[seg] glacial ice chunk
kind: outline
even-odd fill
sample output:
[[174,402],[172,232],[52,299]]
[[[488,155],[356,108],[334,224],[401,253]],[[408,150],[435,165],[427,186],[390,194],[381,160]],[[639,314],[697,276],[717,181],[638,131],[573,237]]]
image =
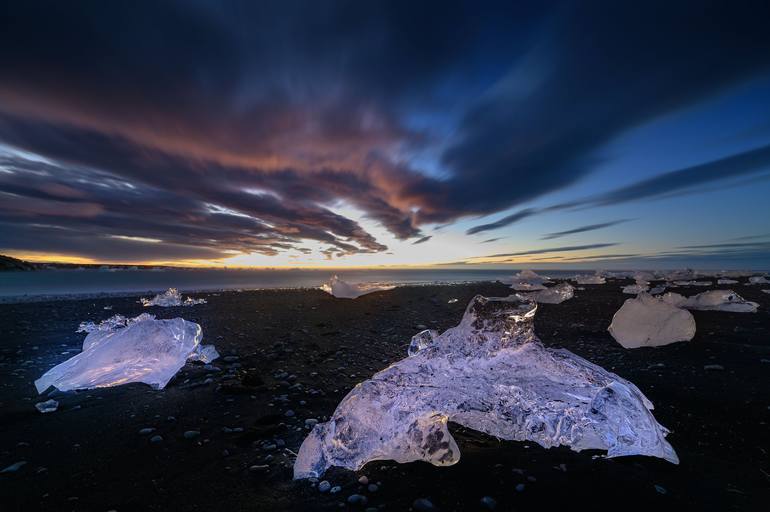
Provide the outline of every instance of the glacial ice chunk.
[[516,294],[526,300],[530,300],[538,303],[559,304],[573,297],[574,295],[574,288],[567,283],[561,283],[561,284],[542,290],[531,292],[520,292]]
[[721,285],[728,284],[738,284],[739,282],[738,280],[732,279],[721,278],[717,280],[717,284]]
[[55,412],[57,409],[59,404],[58,401],[51,399],[34,404],[37,410],[42,413],[46,413]]
[[321,285],[320,289],[328,293],[337,298],[349,298],[353,299],[372,292],[390,290],[395,287],[391,285],[365,284],[350,284],[342,280],[335,274],[329,281]]
[[587,449],[606,449],[609,457],[628,455],[656,456],[677,463],[677,455],[665,438],[668,432],[651,414],[652,404],[634,384],[563,349],[545,348],[534,334],[533,319],[538,305],[513,296],[501,299],[476,296],[469,304],[459,325],[430,340],[421,350],[381,371],[355,387],[342,401],[328,422],[316,424],[301,446],[294,467],[294,479],[320,477],[332,465],[357,470],[372,460],[393,460],[401,463],[422,460],[438,466],[454,465],[460,458],[459,449],[447,426],[450,421],[506,440],[533,441],[545,447],[565,445],[576,451]]
[[711,286],[713,283],[710,281],[694,281],[696,280],[688,281],[684,281],[678,280],[680,281],[673,281],[673,285],[678,286],[697,286],[704,287]]
[[512,281],[511,288],[517,291],[532,291],[543,290],[547,287],[543,284],[550,281],[547,277],[539,275],[533,271],[528,269],[525,269],[514,275],[511,281]]
[[694,337],[696,330],[695,320],[690,312],[679,308],[661,299],[642,292],[635,298],[627,299],[619,310],[614,315],[608,330],[615,340],[625,348],[634,348],[652,346],[660,346],[681,341],[689,341]]
[[49,370],[34,383],[39,394],[51,386],[63,391],[114,386],[131,382],[142,382],[162,390],[188,359],[208,362],[219,356],[212,346],[201,346],[202,330],[198,324],[179,318],[159,321],[146,313],[130,319],[117,315],[97,325],[90,323],[81,324],[79,331],[89,332],[83,343],[83,351]]
[[709,310],[733,312],[756,312],[759,305],[758,303],[747,301],[732,290],[711,290],[686,298],[680,294],[672,293],[668,293],[662,296],[662,300],[670,304],[680,308],[694,310]]
[[752,285],[763,284],[770,284],[770,280],[767,280],[765,276],[751,276],[753,277],[749,277],[748,283]]
[[598,274],[590,275],[577,275],[572,278],[577,284],[581,285],[606,284],[606,279],[602,275]]
[[166,292],[157,295],[151,299],[141,298],[140,301],[144,307],[158,306],[163,307],[187,306],[191,306],[199,304],[204,304],[208,301],[204,299],[194,299],[190,297],[187,297],[183,299],[179,291],[175,288],[169,288]]

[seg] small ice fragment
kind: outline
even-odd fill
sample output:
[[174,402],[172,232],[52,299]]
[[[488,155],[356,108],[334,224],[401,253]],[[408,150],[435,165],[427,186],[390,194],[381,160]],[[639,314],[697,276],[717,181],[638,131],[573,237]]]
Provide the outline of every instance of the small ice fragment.
[[680,280],[672,282],[674,286],[697,286],[704,287],[711,286],[713,283],[710,281],[695,281],[693,280],[689,281],[685,281]]
[[626,348],[636,348],[646,346],[660,346],[681,341],[689,341],[694,337],[696,330],[695,320],[690,312],[679,308],[659,298],[653,297],[646,293],[642,292],[635,298],[626,300],[623,305],[615,314],[608,330],[615,340]]
[[35,406],[39,412],[44,413],[48,413],[53,412],[57,410],[59,403],[55,400],[51,399],[43,402],[36,403]]
[[51,369],[34,382],[39,394],[52,385],[62,391],[107,387],[133,382],[142,382],[162,390],[188,359],[207,361],[217,353],[213,348],[200,347],[202,333],[200,325],[178,318],[166,320],[158,320],[146,313],[130,319],[117,315],[97,325],[90,323],[81,324],[81,331],[89,332],[83,343],[83,351]]
[[654,295],[662,293],[666,290],[666,286],[664,285],[660,285],[654,287],[650,289],[648,293],[652,295]]
[[574,295],[574,288],[567,283],[561,283],[559,285],[541,290],[527,293],[525,292],[521,292],[516,294],[526,300],[531,300],[538,303],[559,304],[573,297]]
[[447,303],[449,304],[453,304],[458,302],[458,299],[456,298],[451,298],[453,299],[449,299]]
[[760,291],[764,292],[762,293],[770,294],[770,289],[764,289]]
[[348,298],[353,299],[372,292],[390,290],[395,287],[391,285],[382,286],[375,284],[350,284],[340,279],[335,274],[329,281],[321,285],[320,289],[328,293],[337,298]]
[[717,284],[721,285],[728,284],[737,284],[738,282],[737,280],[731,279],[726,279],[722,278],[724,279],[719,279],[717,280]]
[[370,379],[355,386],[341,402],[328,422],[316,424],[301,446],[294,465],[294,479],[317,478],[333,465],[357,471],[371,460],[394,460],[400,463],[422,460],[438,466],[452,465],[459,460],[459,449],[447,427],[449,421],[507,440],[534,441],[546,448],[563,445],[578,451],[586,449],[608,450],[608,457],[628,455],[656,456],[677,463],[676,453],[665,438],[668,431],[657,423],[651,412],[652,404],[634,384],[566,350],[545,348],[535,335],[533,321],[537,305],[514,296],[503,298],[476,296],[469,304],[459,325],[437,336],[423,349],[377,373]]
[[538,274],[531,270],[525,269],[513,276],[511,288],[517,291],[533,291],[542,290],[546,288],[543,283],[550,281],[547,277],[538,275]]
[[759,305],[758,303],[747,301],[732,290],[711,290],[686,298],[681,295],[674,293],[668,293],[663,296],[662,300],[677,307],[693,310],[709,310],[733,312],[756,312]]
[[748,283],[752,285],[763,284],[770,284],[770,281],[765,278],[765,276],[753,276],[749,278]]
[[175,288],[169,288],[166,292],[157,295],[151,299],[141,298],[140,301],[144,307],[158,306],[163,307],[186,306],[190,306],[207,303],[205,299],[194,299],[190,297],[187,297],[183,299],[179,291]]
[[424,330],[412,337],[408,350],[408,355],[412,356],[431,345],[439,333],[435,330]]

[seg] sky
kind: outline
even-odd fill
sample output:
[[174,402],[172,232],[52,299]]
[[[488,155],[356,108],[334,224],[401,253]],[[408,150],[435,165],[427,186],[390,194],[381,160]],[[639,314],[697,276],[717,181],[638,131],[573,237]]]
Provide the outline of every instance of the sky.
[[32,1],[3,3],[0,19],[0,253],[35,261],[290,267],[442,266],[532,266],[536,268],[770,268],[770,2],[618,2],[292,1]]

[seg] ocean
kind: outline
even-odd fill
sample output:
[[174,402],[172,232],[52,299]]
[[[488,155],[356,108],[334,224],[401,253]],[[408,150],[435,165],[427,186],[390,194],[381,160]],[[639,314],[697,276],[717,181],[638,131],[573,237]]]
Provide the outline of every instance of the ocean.
[[[519,270],[512,269],[290,269],[98,269],[89,268],[85,269],[50,269],[27,272],[0,272],[0,297],[6,301],[15,297],[119,294],[157,292],[173,287],[185,292],[202,291],[303,288],[316,288],[336,274],[343,280],[352,283],[372,283],[393,285],[448,284],[454,283],[488,281],[509,278]],[[547,276],[561,277],[590,272],[585,270],[549,270],[540,272]]]

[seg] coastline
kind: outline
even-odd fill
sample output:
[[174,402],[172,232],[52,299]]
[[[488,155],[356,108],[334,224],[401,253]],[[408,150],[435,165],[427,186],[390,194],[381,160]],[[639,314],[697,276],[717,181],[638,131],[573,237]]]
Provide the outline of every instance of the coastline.
[[[430,499],[440,510],[477,510],[482,496],[493,496],[500,510],[564,508],[587,502],[600,511],[625,503],[665,510],[758,510],[766,503],[768,456],[763,433],[770,422],[770,388],[767,375],[770,358],[770,297],[757,287],[736,286],[734,291],[761,304],[758,314],[694,311],[699,329],[693,341],[652,349],[623,350],[605,331],[616,309],[631,296],[620,293],[620,287],[633,281],[614,280],[605,285],[587,285],[565,304],[540,306],[535,321],[536,332],[546,346],[563,347],[635,383],[655,404],[655,417],[673,432],[668,438],[681,457],[680,466],[645,457],[606,458],[599,452],[573,452],[566,448],[545,449],[528,442],[504,442],[454,425],[450,426],[463,454],[458,465],[441,469],[424,463],[373,462],[358,472],[333,469],[323,478],[342,488],[339,494],[320,493],[310,482],[291,480],[292,458],[307,433],[305,419],[325,420],[354,385],[405,356],[410,337],[424,326],[442,331],[456,324],[473,295],[504,296],[510,293],[508,286],[492,282],[444,286],[405,286],[348,300],[311,289],[218,292],[218,296],[191,294],[209,303],[190,307],[145,308],[135,302],[137,295],[28,303],[0,304],[0,324],[6,327],[0,342],[0,370],[5,377],[0,392],[0,422],[5,428],[0,444],[1,466],[27,461],[17,473],[0,476],[0,493],[5,510],[245,510],[339,510],[353,493],[367,496],[369,507],[406,511],[417,498]],[[163,318],[182,317],[202,325],[205,343],[213,343],[222,356],[210,371],[189,362],[163,391],[139,384],[51,395],[60,402],[58,411],[42,415],[33,406],[47,396],[38,397],[31,382],[47,369],[79,351],[84,336],[75,332],[79,321],[99,321],[118,313],[132,317],[145,311]],[[147,427],[164,440],[156,444],[139,432]],[[362,475],[379,488],[371,493],[357,481]],[[194,439],[184,438],[188,430],[201,433]],[[679,289],[689,295],[703,289]],[[718,364],[723,370],[704,369]]]

